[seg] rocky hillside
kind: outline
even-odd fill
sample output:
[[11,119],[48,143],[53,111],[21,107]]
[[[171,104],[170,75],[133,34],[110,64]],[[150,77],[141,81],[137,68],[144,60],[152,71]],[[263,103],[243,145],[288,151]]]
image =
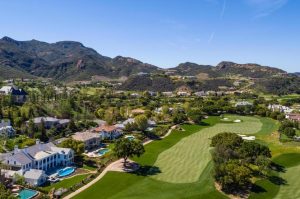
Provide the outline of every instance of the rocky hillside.
[[[34,76],[39,77],[44,77],[67,81],[82,80],[90,80],[92,76],[104,76],[113,78],[123,76],[129,76],[136,73],[143,72],[152,72],[157,70],[157,67],[139,61],[131,58],[127,58],[119,56],[113,59],[99,54],[94,50],[86,47],[82,44],[78,42],[68,41],[57,42],[52,44],[35,40],[27,41],[17,41],[7,37],[5,37],[0,40],[0,66],[2,79],[3,78],[25,77],[25,78]],[[5,74],[1,71],[12,71]]]
[[[114,58],[104,56],[78,42],[70,41],[64,41],[53,43],[48,43],[35,40],[25,41],[17,41],[8,37],[0,38],[0,79],[17,78],[30,78],[39,77],[50,78],[61,81],[69,81],[86,80],[106,78],[115,78],[128,77],[140,73],[162,73],[167,71],[150,64],[147,64],[132,58],[118,56]],[[235,75],[240,76],[256,78],[263,78],[273,76],[280,76],[286,72],[276,68],[261,66],[257,64],[239,64],[231,62],[222,62],[215,67],[208,65],[200,65],[193,63],[188,62],[177,65],[177,67],[169,69],[174,75],[191,76],[195,76],[199,79],[203,80],[231,75]],[[133,83],[131,78],[131,83]]]

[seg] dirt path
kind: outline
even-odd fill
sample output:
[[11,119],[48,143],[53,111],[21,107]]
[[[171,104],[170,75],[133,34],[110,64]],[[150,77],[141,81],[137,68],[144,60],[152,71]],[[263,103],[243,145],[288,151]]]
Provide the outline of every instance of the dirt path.
[[[93,180],[87,184],[68,195],[63,198],[64,199],[70,199],[75,196],[81,192],[85,190],[96,183],[97,182],[104,176],[105,176],[107,172],[111,171],[128,172],[130,171],[124,170],[123,166],[123,159],[116,160],[118,161],[113,162],[106,167],[99,176],[98,176]],[[170,135],[173,129],[174,130],[176,127],[176,125],[175,125],[171,127],[165,135],[160,138],[162,139]],[[143,145],[146,145],[150,143],[155,140],[151,140],[144,142]],[[131,163],[133,162],[129,160]]]

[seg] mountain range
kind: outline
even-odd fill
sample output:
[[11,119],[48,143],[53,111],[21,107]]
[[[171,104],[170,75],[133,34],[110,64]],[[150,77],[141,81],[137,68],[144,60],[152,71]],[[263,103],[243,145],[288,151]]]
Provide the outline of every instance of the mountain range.
[[8,37],[3,37],[0,41],[0,79],[17,78],[35,78],[39,77],[52,79],[65,82],[86,80],[106,78],[111,78],[115,79],[126,78],[139,73],[161,74],[162,72],[168,74],[187,76],[200,76],[210,78],[224,77],[230,75],[235,75],[254,78],[261,78],[286,74],[286,72],[280,69],[256,64],[239,64],[231,62],[220,62],[217,66],[203,65],[188,62],[180,64],[174,68],[166,69],[139,61],[133,58],[119,56],[112,58],[102,55],[93,49],[89,48],[78,42],[72,41],[64,41],[53,43],[48,43],[36,40],[24,41],[18,41]]

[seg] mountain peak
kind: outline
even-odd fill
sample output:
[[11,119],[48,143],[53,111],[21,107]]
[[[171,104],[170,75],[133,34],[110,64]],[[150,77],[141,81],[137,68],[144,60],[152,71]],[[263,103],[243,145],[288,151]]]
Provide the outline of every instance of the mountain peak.
[[12,43],[17,43],[19,42],[7,36],[5,36],[0,40]]

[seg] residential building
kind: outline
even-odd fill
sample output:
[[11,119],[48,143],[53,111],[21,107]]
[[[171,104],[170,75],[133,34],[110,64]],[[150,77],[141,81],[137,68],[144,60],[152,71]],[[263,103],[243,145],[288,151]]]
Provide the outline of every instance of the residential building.
[[145,110],[138,108],[139,109],[135,109],[131,110],[131,114],[132,116],[142,114],[146,113],[145,112]]
[[187,97],[185,96],[189,96],[192,94],[190,92],[182,91],[178,91],[177,94],[178,96],[182,96]]
[[295,110],[289,107],[285,106],[284,106],[277,104],[269,104],[268,107],[269,110],[273,111],[277,111],[287,114],[293,113],[292,112]]
[[167,92],[162,92],[162,95],[168,97],[173,97],[174,96],[173,92],[169,91]]
[[13,85],[11,86],[3,86],[0,90],[0,95],[11,95],[12,99],[13,102],[19,104],[21,104],[25,102],[26,100],[26,96],[28,95],[23,89],[19,89],[19,88]]
[[95,132],[99,133],[101,138],[104,139],[108,139],[112,140],[117,138],[121,136],[122,134],[122,133],[121,129],[120,129],[114,125],[102,125],[94,129]]
[[30,170],[25,172],[24,175],[25,180],[29,185],[34,186],[40,186],[44,184],[47,180],[47,176],[48,177],[45,172],[46,171],[34,169],[30,169]]
[[50,170],[54,170],[62,166],[68,166],[74,163],[74,150],[67,148],[61,148],[56,146],[52,143],[40,143],[37,139],[37,143],[35,145],[22,149],[18,149],[18,147],[15,147],[14,151],[2,154],[0,154],[0,160],[7,170],[5,171],[8,173],[15,173],[21,175],[25,175],[28,171],[27,178],[25,178],[27,183],[37,183],[42,182],[42,178],[44,177],[43,172],[39,172],[41,178],[32,177],[33,174],[38,172],[33,170],[41,170],[45,172]]
[[250,102],[246,101],[239,101],[241,102],[237,102],[235,105],[235,107],[242,106],[250,106],[254,105]]
[[[45,127],[45,128],[49,129],[53,127],[60,128],[65,127],[69,124],[70,120],[68,119],[58,119],[54,117],[36,117],[38,118],[34,118],[33,121],[35,125],[40,125],[42,122],[43,120]],[[25,122],[28,124],[29,122],[30,121]]]
[[89,150],[94,148],[99,147],[101,139],[100,135],[99,133],[95,133],[88,131],[84,131],[86,132],[78,132],[73,135],[72,134],[72,139],[83,142],[84,144],[85,150]]
[[286,117],[286,119],[288,119],[292,121],[299,122],[300,122],[300,114],[296,113],[290,113],[292,114],[287,114]]
[[200,92],[195,92],[194,95],[199,97],[203,97],[208,95],[204,92],[206,91],[198,91]]
[[6,137],[10,138],[15,136],[15,131],[13,127],[12,128],[11,124],[9,120],[7,121],[2,120],[0,123],[0,136],[5,137]]

